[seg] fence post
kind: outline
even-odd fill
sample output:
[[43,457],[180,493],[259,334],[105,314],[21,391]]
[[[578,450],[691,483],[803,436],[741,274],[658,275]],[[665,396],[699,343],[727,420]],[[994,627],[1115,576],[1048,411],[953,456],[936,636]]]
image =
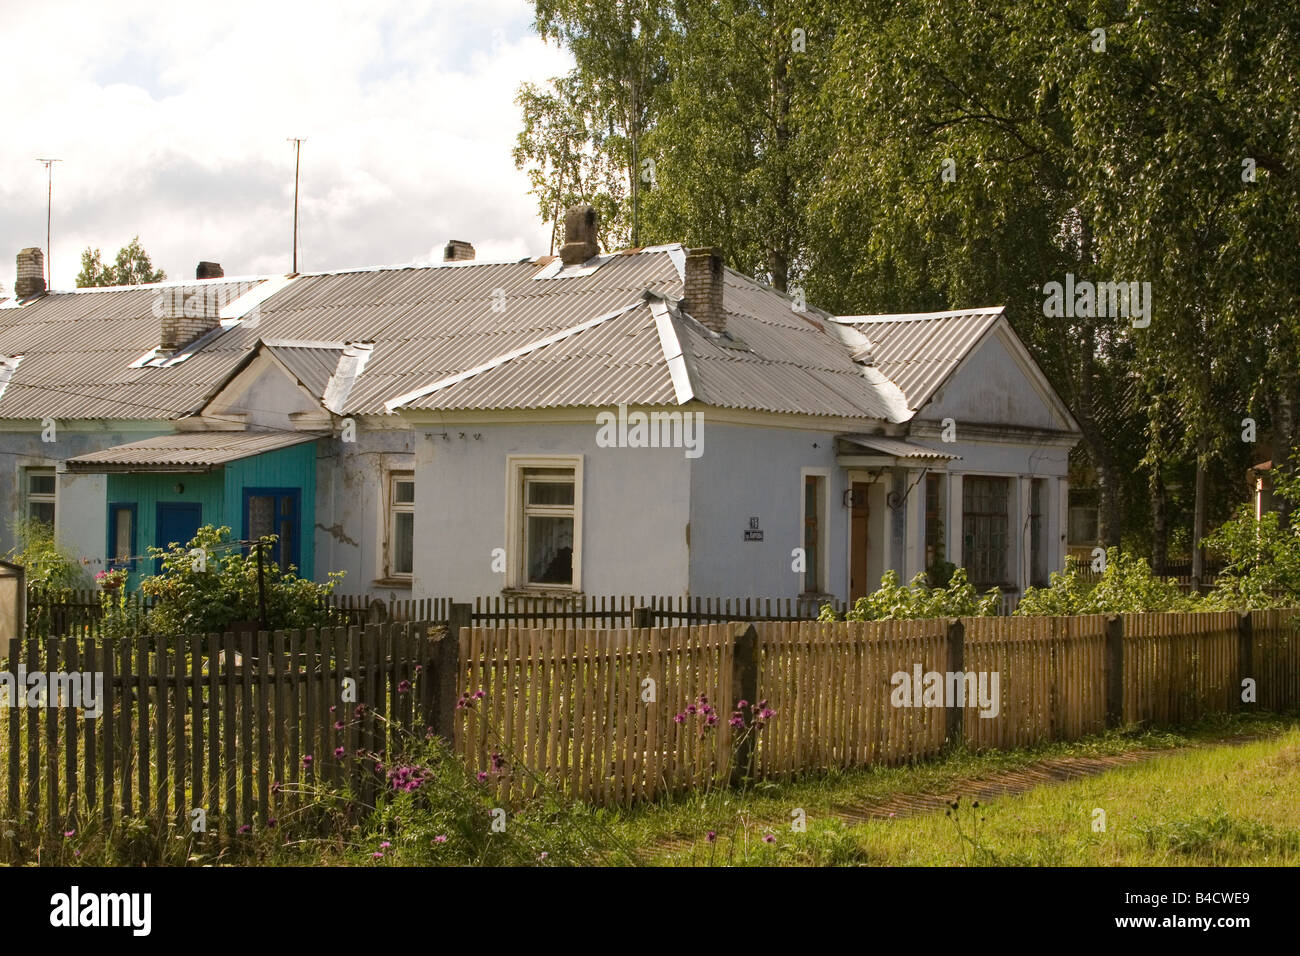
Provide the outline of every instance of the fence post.
[[635,628],[648,628],[653,626],[652,613],[652,608],[643,606],[634,608],[632,618],[632,626]]
[[[732,670],[732,694],[735,700],[722,702],[728,714],[735,703],[742,700],[755,709],[750,711],[749,718],[752,725],[758,699],[758,646],[756,629],[751,623],[745,630],[734,636]],[[745,733],[735,746],[732,773],[732,783],[737,784],[750,775],[754,743],[753,730]]]
[[454,732],[460,661],[459,656],[459,637],[461,629],[472,626],[472,606],[467,603],[452,603],[449,610],[446,633],[442,640],[435,643],[432,656],[434,688],[434,702],[432,720],[433,731],[450,745],[454,742]]
[[1115,728],[1123,725],[1123,705],[1124,699],[1123,646],[1124,627],[1122,615],[1110,615],[1107,620],[1105,665],[1106,683],[1106,728]]
[[[947,669],[949,673],[964,674],[964,623],[958,618],[951,618],[947,625]],[[946,711],[946,744],[951,747],[957,747],[964,743],[964,722],[966,701],[957,702],[949,699]],[[957,686],[964,689],[966,685],[963,679],[959,676]]]
[[1238,615],[1238,684],[1235,695],[1240,706],[1253,710],[1257,705],[1258,686],[1255,689],[1254,700],[1248,702],[1241,699],[1246,679],[1254,679],[1254,654],[1253,620],[1251,612],[1247,611]]

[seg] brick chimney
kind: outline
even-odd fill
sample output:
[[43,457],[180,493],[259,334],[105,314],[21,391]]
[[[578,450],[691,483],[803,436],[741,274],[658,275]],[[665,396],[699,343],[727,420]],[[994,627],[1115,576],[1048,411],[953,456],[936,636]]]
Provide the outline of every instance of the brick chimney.
[[224,277],[224,271],[222,267],[219,263],[207,261],[200,261],[196,268],[196,280],[219,278]]
[[221,286],[173,286],[157,290],[153,307],[154,315],[161,319],[160,338],[160,350],[164,353],[171,353],[219,326],[223,298],[217,294],[223,290]]
[[598,216],[593,206],[584,204],[571,207],[565,213],[565,242],[560,251],[560,257],[564,265],[577,265],[585,262],[598,254],[599,250],[597,242]]
[[725,316],[723,310],[723,268],[721,250],[715,247],[704,247],[688,250],[685,261],[684,294],[685,300],[682,306],[687,313],[711,330],[720,334],[725,331]]
[[40,295],[46,293],[46,285],[44,275],[44,258],[42,250],[37,247],[30,247],[21,250],[17,255],[16,266],[16,277],[14,292],[16,298],[23,299]]
[[471,243],[459,240],[449,240],[444,249],[444,262],[475,260],[475,249]]

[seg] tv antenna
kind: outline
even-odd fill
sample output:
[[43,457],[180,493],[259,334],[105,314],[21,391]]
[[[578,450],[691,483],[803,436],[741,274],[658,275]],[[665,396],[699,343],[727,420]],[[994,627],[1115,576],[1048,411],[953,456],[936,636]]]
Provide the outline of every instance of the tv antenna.
[[56,158],[37,158],[37,161],[43,164],[47,170],[48,177],[47,196],[47,241],[45,262],[46,268],[46,290],[52,289],[52,250],[50,244],[52,213],[52,170],[53,164],[63,160]]
[[294,207],[292,270],[293,275],[298,273],[298,223],[300,158],[301,144],[305,141],[306,137],[288,137],[287,141],[294,143],[295,149],[295,174]]

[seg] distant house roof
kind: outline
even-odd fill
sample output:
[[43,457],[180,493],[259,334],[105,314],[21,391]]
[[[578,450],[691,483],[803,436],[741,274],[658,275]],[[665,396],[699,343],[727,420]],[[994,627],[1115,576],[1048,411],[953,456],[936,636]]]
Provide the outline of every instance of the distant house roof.
[[314,440],[322,436],[313,433],[260,432],[231,431],[227,432],[195,432],[166,435],[130,443],[68,459],[66,465],[70,471],[82,472],[161,471],[194,473],[207,471],[230,462]]
[[908,407],[915,410],[923,406],[1003,315],[1003,307],[923,313],[837,317],[836,321],[852,327],[866,336],[870,344],[865,356],[905,394]]

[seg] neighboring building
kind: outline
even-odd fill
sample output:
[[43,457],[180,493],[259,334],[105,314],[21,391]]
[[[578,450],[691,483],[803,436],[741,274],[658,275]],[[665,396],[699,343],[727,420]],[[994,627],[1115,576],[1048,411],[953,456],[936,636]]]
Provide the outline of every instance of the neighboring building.
[[94,568],[139,560],[147,546],[181,539],[200,523],[226,524],[243,540],[271,530],[281,535],[279,556],[318,578],[343,569],[344,591],[466,597],[498,593],[680,594],[844,599],[868,592],[891,567],[905,578],[946,561],[967,566],[977,584],[1003,586],[1012,597],[1063,564],[1067,530],[1067,458],[1079,429],[998,308],[917,315],[837,317],[809,308],[723,266],[715,250],[665,246],[600,255],[589,210],[571,211],[562,255],[497,264],[476,262],[469,244],[451,243],[443,264],[46,294],[29,286],[0,307],[0,446],[10,464],[0,474],[0,503],[8,514],[52,515],[60,537]]

